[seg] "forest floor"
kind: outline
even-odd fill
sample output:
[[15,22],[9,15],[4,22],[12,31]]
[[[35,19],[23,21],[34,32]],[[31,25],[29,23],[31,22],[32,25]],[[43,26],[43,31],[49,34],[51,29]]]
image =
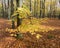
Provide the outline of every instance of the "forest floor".
[[41,34],[43,36],[39,39],[36,39],[35,35],[36,37],[35,33],[34,35],[28,34],[30,33],[25,33],[24,36],[24,38],[20,40],[21,39],[16,39],[15,37],[11,37],[9,33],[4,30],[8,27],[9,28],[11,28],[11,24],[8,23],[11,21],[6,19],[0,18],[0,48],[60,48],[60,20],[56,19],[48,19],[47,22],[49,23],[44,22],[46,23],[42,23],[42,26],[45,26],[46,28],[46,26],[55,28],[52,32],[51,30],[47,32],[36,32],[36,34]]

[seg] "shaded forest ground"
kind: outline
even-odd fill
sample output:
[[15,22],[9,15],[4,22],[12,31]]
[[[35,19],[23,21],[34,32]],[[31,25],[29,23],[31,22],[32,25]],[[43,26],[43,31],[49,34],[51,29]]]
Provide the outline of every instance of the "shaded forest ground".
[[[13,37],[11,37],[9,33],[4,30],[8,27],[8,28],[11,28],[11,24],[9,24],[11,22],[6,19],[2,19],[2,18],[0,19],[0,48],[60,48],[60,20],[57,19],[48,19],[47,22],[44,23],[44,22],[42,23],[42,27],[45,26],[46,28],[48,27],[52,27],[56,29],[52,31],[51,30],[47,32],[36,32],[36,34],[41,34],[43,36],[40,39],[36,39],[36,37],[35,37],[36,35],[35,34],[34,35],[31,35],[32,34],[26,33],[24,34],[24,38],[22,40],[19,40],[19,39],[18,40],[15,38]],[[47,23],[47,22],[49,22]],[[46,26],[48,26],[46,27]]]

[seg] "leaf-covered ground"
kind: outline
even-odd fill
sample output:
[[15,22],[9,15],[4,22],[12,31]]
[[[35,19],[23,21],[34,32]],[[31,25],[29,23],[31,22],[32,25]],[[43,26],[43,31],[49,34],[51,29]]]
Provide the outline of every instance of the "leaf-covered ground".
[[11,21],[10,20],[4,19],[1,18],[0,21],[0,48],[60,48],[60,20],[56,19],[47,19],[46,22],[42,22],[41,28],[42,27],[43,29],[43,27],[47,29],[47,28],[51,27],[55,29],[54,30],[50,30],[47,32],[38,32],[32,33],[26,32],[28,33],[23,33],[23,37],[24,35],[23,39],[16,39],[15,37],[11,37],[9,32],[5,32],[7,31],[4,29],[9,28],[11,28],[11,23],[10,25]]

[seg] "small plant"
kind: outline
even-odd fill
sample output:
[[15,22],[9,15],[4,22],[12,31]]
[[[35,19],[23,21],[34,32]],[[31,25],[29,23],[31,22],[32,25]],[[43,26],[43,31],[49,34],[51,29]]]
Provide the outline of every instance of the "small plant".
[[16,36],[17,39],[23,39],[23,34],[19,33],[17,33]]
[[46,36],[48,37],[46,38],[51,39],[55,37],[51,34],[50,34]]
[[14,37],[18,39],[23,39],[23,34],[19,33],[15,33],[17,34],[10,34],[11,37]]

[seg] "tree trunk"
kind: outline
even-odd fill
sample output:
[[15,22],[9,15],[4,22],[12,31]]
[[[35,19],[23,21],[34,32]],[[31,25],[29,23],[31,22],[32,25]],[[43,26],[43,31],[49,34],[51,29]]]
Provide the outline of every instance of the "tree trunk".
[[40,17],[44,18],[45,14],[45,0],[41,0],[40,3]]
[[8,0],[8,19],[10,19],[11,13],[11,9],[10,6],[11,8],[10,2],[11,4],[11,0]]
[[31,0],[30,1],[30,12],[31,10]]
[[60,20],[60,13],[58,17]]
[[43,14],[42,18],[46,17],[45,16],[45,0],[43,0]]
[[[14,6],[13,2],[15,1],[11,0],[11,16],[14,12]],[[15,29],[15,22],[16,21],[12,20],[12,28]]]
[[2,0],[2,4],[3,16],[5,19],[5,4],[4,0]]
[[39,16],[41,19],[42,15],[42,1],[40,0],[40,16]]
[[[23,0],[16,0],[17,8],[20,7],[22,7],[23,3]],[[20,24],[21,26],[21,19],[19,18],[19,14],[17,14],[17,28]]]
[[11,0],[11,16],[14,12],[14,6],[13,2],[15,1]]
[[36,0],[34,2],[34,15],[36,18]]

